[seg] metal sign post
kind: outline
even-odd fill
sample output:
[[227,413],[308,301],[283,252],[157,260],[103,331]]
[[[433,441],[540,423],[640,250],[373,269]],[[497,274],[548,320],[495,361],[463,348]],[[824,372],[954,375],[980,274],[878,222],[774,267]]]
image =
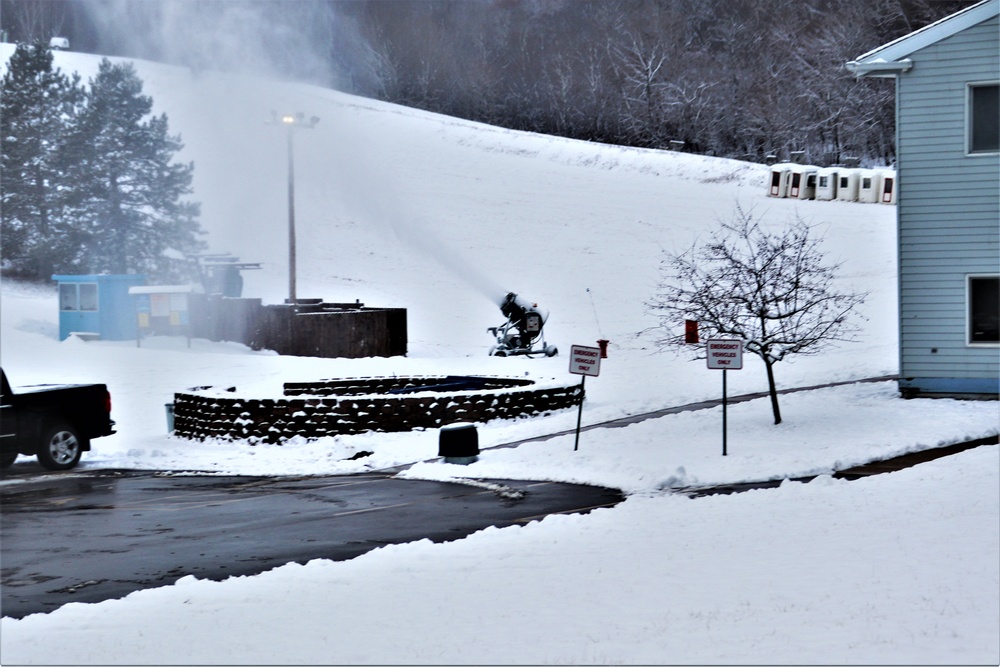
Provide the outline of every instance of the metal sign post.
[[593,347],[574,345],[570,349],[570,356],[569,373],[582,375],[580,386],[581,394],[575,440],[574,451],[578,451],[579,436],[581,426],[583,399],[586,376],[598,376],[600,371],[601,347]]
[[727,457],[727,370],[729,369],[723,368],[722,377],[722,397],[723,417],[722,421],[723,427],[722,434],[722,455]]
[[742,359],[743,345],[742,341],[734,339],[714,339],[706,341],[707,367],[711,369],[722,369],[722,385],[723,431],[722,436],[723,456],[727,456],[727,370],[741,370],[743,365]]

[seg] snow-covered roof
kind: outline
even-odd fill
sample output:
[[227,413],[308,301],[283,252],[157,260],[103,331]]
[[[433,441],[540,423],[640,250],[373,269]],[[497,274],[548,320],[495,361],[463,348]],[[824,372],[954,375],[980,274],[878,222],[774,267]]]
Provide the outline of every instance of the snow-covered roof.
[[907,57],[915,52],[929,46],[1000,14],[1000,0],[984,0],[979,3],[966,8],[920,29],[870,51],[847,63],[845,67],[859,76],[881,76],[892,75],[909,70],[912,66],[912,61]]
[[790,171],[794,173],[803,173],[809,171],[815,171],[819,168],[816,165],[804,164],[789,162],[780,162],[782,163],[777,163],[771,166],[771,171]]
[[142,294],[170,294],[191,293],[195,292],[195,286],[191,285],[160,285],[158,286],[138,286],[130,287],[128,291],[129,295]]

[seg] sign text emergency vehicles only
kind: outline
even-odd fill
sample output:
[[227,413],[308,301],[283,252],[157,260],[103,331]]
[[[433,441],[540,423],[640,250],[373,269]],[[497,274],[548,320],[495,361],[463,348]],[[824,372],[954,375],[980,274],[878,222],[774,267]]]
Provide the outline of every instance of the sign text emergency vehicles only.
[[742,341],[738,340],[715,339],[706,341],[707,364],[708,369],[738,370],[742,369],[743,362],[742,355],[743,350]]
[[598,376],[600,369],[600,348],[576,345],[572,345],[570,349],[570,359],[569,372],[575,374],[587,376]]

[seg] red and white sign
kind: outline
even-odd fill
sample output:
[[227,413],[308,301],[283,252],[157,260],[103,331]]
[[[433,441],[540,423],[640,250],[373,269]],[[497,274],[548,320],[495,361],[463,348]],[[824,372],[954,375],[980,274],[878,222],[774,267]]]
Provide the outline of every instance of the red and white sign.
[[588,376],[598,376],[600,369],[600,348],[576,345],[572,345],[570,349],[570,356],[569,373],[578,374]]
[[743,361],[742,355],[743,349],[743,344],[741,340],[715,339],[706,341],[707,365],[708,369],[738,370],[742,369]]

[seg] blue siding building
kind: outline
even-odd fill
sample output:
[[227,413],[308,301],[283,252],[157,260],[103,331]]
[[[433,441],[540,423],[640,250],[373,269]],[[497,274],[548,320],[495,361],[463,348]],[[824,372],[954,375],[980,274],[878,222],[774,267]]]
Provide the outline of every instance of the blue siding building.
[[73,332],[96,334],[103,340],[128,340],[136,338],[137,328],[135,306],[128,292],[130,286],[145,285],[145,275],[128,274],[124,275],[53,275],[52,279],[58,283],[59,295],[59,316],[60,340],[65,340]]
[[846,65],[858,76],[895,78],[897,103],[898,245],[900,324],[900,392],[905,396],[997,397],[1000,388],[1000,164],[1000,0],[986,0],[863,55]]

